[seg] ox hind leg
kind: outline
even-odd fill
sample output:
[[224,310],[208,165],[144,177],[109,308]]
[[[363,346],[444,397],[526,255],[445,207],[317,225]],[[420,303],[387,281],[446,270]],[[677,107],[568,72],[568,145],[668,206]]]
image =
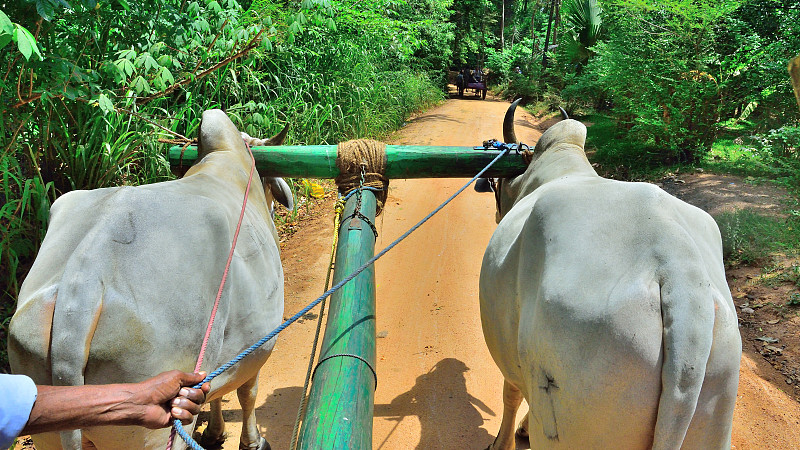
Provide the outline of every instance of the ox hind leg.
[[243,417],[242,432],[240,439],[240,449],[245,450],[251,449],[256,450],[270,450],[270,446],[266,440],[259,434],[256,421],[255,410],[255,406],[257,394],[257,389],[258,373],[236,390],[237,394],[242,410]]
[[516,414],[523,397],[521,392],[518,388],[508,381],[504,379],[503,396],[504,409],[500,428],[494,443],[486,450],[513,450],[516,444],[514,434],[514,430]]

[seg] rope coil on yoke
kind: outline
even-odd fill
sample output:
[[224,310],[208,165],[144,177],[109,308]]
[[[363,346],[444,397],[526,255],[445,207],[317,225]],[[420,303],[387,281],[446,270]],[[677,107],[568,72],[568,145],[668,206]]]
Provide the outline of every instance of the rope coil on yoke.
[[[336,165],[341,173],[335,180],[341,194],[346,195],[352,191],[361,187],[380,189],[375,193],[377,203],[376,216],[381,213],[388,194],[389,179],[384,175],[387,165],[386,144],[375,140],[359,139],[339,143]],[[362,181],[362,167],[363,169],[363,184]]]

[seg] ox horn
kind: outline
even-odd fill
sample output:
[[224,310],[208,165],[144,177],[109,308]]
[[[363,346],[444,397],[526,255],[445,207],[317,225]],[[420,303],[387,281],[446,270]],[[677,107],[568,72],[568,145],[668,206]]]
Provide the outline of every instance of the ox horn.
[[562,118],[562,119],[566,120],[570,118],[569,117],[567,113],[563,108],[559,106],[558,108],[560,111]]
[[278,133],[274,136],[266,140],[264,145],[271,146],[275,146],[282,145],[288,133],[290,125],[288,122],[283,129]]
[[508,109],[505,116],[503,123],[503,133],[504,141],[509,144],[518,142],[517,141],[514,128],[514,116],[516,108],[522,99],[523,98],[519,98],[512,103]]

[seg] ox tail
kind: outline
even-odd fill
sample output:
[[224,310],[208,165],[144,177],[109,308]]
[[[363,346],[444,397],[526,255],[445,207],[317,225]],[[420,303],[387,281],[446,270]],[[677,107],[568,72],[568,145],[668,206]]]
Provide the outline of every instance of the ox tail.
[[677,260],[673,257],[671,265],[662,275],[660,286],[663,334],[662,341],[663,360],[661,371],[661,390],[652,449],[679,449],[685,438],[697,406],[711,351],[715,318],[715,291],[702,264],[692,264],[691,261],[700,261],[699,254],[694,257]]
[[[52,383],[57,386],[79,386],[85,384],[85,371],[88,361],[91,344],[101,313],[105,291],[102,274],[105,266],[113,264],[107,256],[94,251],[92,244],[97,238],[97,231],[90,231],[81,241],[67,261],[59,284],[53,317],[50,346],[50,365],[52,376]],[[81,448],[82,434],[80,430],[60,432],[62,447],[67,450]]]
[[[99,318],[102,305],[102,286],[98,279],[75,285],[71,283],[62,286],[55,304],[50,349],[52,380],[54,385],[77,386],[85,384],[84,372],[88,359],[91,341]],[[62,448],[68,449],[81,449],[82,434],[80,430],[60,432]]]

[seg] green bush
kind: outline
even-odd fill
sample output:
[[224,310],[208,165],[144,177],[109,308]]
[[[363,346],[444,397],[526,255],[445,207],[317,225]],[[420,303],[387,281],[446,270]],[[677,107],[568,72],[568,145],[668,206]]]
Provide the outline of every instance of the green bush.
[[786,219],[763,216],[748,210],[740,210],[732,213],[724,213],[715,218],[721,231],[723,243],[723,255],[726,261],[731,264],[740,263],[750,264],[764,262],[773,254],[796,255],[800,247],[800,217],[791,216]]

